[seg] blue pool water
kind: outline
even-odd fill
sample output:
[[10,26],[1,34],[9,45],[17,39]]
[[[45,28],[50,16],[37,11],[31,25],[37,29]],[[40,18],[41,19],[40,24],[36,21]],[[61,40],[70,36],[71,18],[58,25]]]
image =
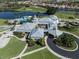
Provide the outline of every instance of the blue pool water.
[[47,14],[40,13],[30,12],[0,12],[0,18],[5,19],[11,19],[20,18],[24,16],[32,16],[36,15],[41,16],[47,16]]

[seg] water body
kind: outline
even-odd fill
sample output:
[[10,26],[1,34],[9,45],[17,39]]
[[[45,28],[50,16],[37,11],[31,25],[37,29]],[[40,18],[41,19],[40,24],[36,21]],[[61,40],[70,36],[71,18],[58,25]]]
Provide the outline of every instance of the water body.
[[47,14],[41,13],[29,12],[0,12],[0,18],[3,19],[11,19],[20,18],[24,16],[35,16],[33,15],[42,16],[47,16]]

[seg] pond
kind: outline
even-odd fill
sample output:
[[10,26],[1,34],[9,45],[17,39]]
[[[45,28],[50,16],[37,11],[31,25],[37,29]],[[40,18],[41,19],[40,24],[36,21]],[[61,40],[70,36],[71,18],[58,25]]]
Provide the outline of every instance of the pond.
[[0,12],[0,18],[3,19],[11,19],[20,18],[24,16],[35,16],[33,15],[42,16],[47,16],[47,14],[41,13],[29,12]]

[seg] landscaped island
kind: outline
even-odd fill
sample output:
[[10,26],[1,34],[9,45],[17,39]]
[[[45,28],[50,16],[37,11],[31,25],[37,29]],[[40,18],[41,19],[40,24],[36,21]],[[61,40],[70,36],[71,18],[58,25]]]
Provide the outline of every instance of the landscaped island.
[[77,48],[77,44],[75,40],[78,39],[72,35],[67,33],[63,33],[63,34],[58,37],[58,38],[53,41],[57,46],[63,48],[65,50],[73,50]]

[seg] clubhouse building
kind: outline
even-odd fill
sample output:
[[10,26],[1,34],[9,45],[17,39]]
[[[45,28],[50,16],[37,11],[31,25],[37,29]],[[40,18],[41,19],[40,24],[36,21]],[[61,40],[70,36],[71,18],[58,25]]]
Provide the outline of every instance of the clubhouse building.
[[56,16],[52,16],[41,18],[37,18],[35,15],[33,19],[31,22],[27,22],[16,26],[14,31],[17,32],[25,32],[27,37],[28,38],[32,38],[39,39],[45,36],[46,32],[47,33],[54,35],[55,37],[60,35],[63,34],[59,31],[57,26],[59,22],[57,17]]

